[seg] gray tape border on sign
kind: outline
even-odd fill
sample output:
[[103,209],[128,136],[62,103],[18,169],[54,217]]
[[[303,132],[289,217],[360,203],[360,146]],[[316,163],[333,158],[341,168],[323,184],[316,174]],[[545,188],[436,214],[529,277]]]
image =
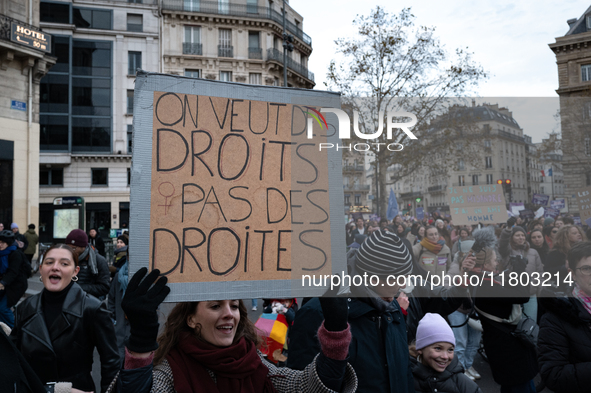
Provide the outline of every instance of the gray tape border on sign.
[[[340,93],[313,90],[263,86],[256,86],[238,83],[213,81],[163,74],[138,71],[135,84],[134,100],[132,168],[131,172],[130,219],[130,274],[133,274],[142,267],[150,268],[149,264],[152,149],[153,115],[153,94],[157,91],[238,99],[242,99],[336,108],[340,108]],[[291,288],[290,297],[310,297],[322,295],[326,290],[325,286],[302,287],[301,278],[290,280],[265,280],[232,282],[184,283],[170,283],[171,291],[165,302],[180,302],[200,300],[218,300],[223,298],[222,294],[232,291],[239,298],[243,299],[269,297],[274,298],[287,296],[286,289]],[[342,152],[335,149],[328,149],[328,173],[329,185],[332,273],[340,275],[342,271],[346,271],[345,239],[344,226],[342,221],[344,206],[342,171]],[[339,144],[338,131],[328,139],[328,143]],[[343,239],[342,243],[333,239]]]

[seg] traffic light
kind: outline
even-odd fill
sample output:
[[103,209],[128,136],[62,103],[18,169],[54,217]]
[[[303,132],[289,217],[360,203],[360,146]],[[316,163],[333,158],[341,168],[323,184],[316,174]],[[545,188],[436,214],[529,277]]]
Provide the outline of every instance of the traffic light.
[[497,180],[497,184],[502,185],[504,184],[503,180],[499,180],[501,179]]
[[505,191],[507,194],[507,196],[510,203],[512,200],[512,189],[511,180],[509,179],[505,179]]
[[293,46],[294,39],[293,35],[289,35],[291,34],[284,33],[283,36],[283,47],[290,51],[290,52],[294,50],[294,44]]

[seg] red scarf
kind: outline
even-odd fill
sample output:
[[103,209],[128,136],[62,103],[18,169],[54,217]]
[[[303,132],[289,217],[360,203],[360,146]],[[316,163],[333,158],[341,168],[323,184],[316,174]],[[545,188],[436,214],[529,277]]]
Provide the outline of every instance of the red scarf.
[[[176,393],[277,393],[268,376],[269,371],[260,358],[253,343],[249,342],[243,337],[236,343],[228,347],[223,348],[217,347],[199,339],[189,332],[181,332],[179,340],[179,344],[168,353],[167,359],[173,372],[174,386]],[[216,384],[206,369],[210,370],[216,375],[217,384]]]

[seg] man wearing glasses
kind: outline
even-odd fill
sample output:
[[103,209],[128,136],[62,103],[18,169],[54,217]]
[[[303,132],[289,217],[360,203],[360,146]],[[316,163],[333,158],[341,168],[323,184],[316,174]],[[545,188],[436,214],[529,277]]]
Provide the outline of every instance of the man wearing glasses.
[[568,271],[572,273],[573,286],[568,289],[565,294],[542,293],[542,301],[547,311],[541,319],[538,343],[540,372],[548,388],[557,393],[567,392],[571,393],[582,392],[588,392],[591,385],[591,331],[589,327],[591,323],[591,242],[587,241],[574,244],[567,254]]

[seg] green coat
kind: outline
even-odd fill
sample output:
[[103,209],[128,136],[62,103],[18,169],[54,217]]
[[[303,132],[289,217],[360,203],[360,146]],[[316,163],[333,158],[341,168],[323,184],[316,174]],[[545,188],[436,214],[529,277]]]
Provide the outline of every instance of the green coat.
[[36,253],[37,245],[39,242],[39,238],[34,229],[28,229],[24,234],[24,235],[28,242],[28,246],[24,251],[25,254],[34,254]]

